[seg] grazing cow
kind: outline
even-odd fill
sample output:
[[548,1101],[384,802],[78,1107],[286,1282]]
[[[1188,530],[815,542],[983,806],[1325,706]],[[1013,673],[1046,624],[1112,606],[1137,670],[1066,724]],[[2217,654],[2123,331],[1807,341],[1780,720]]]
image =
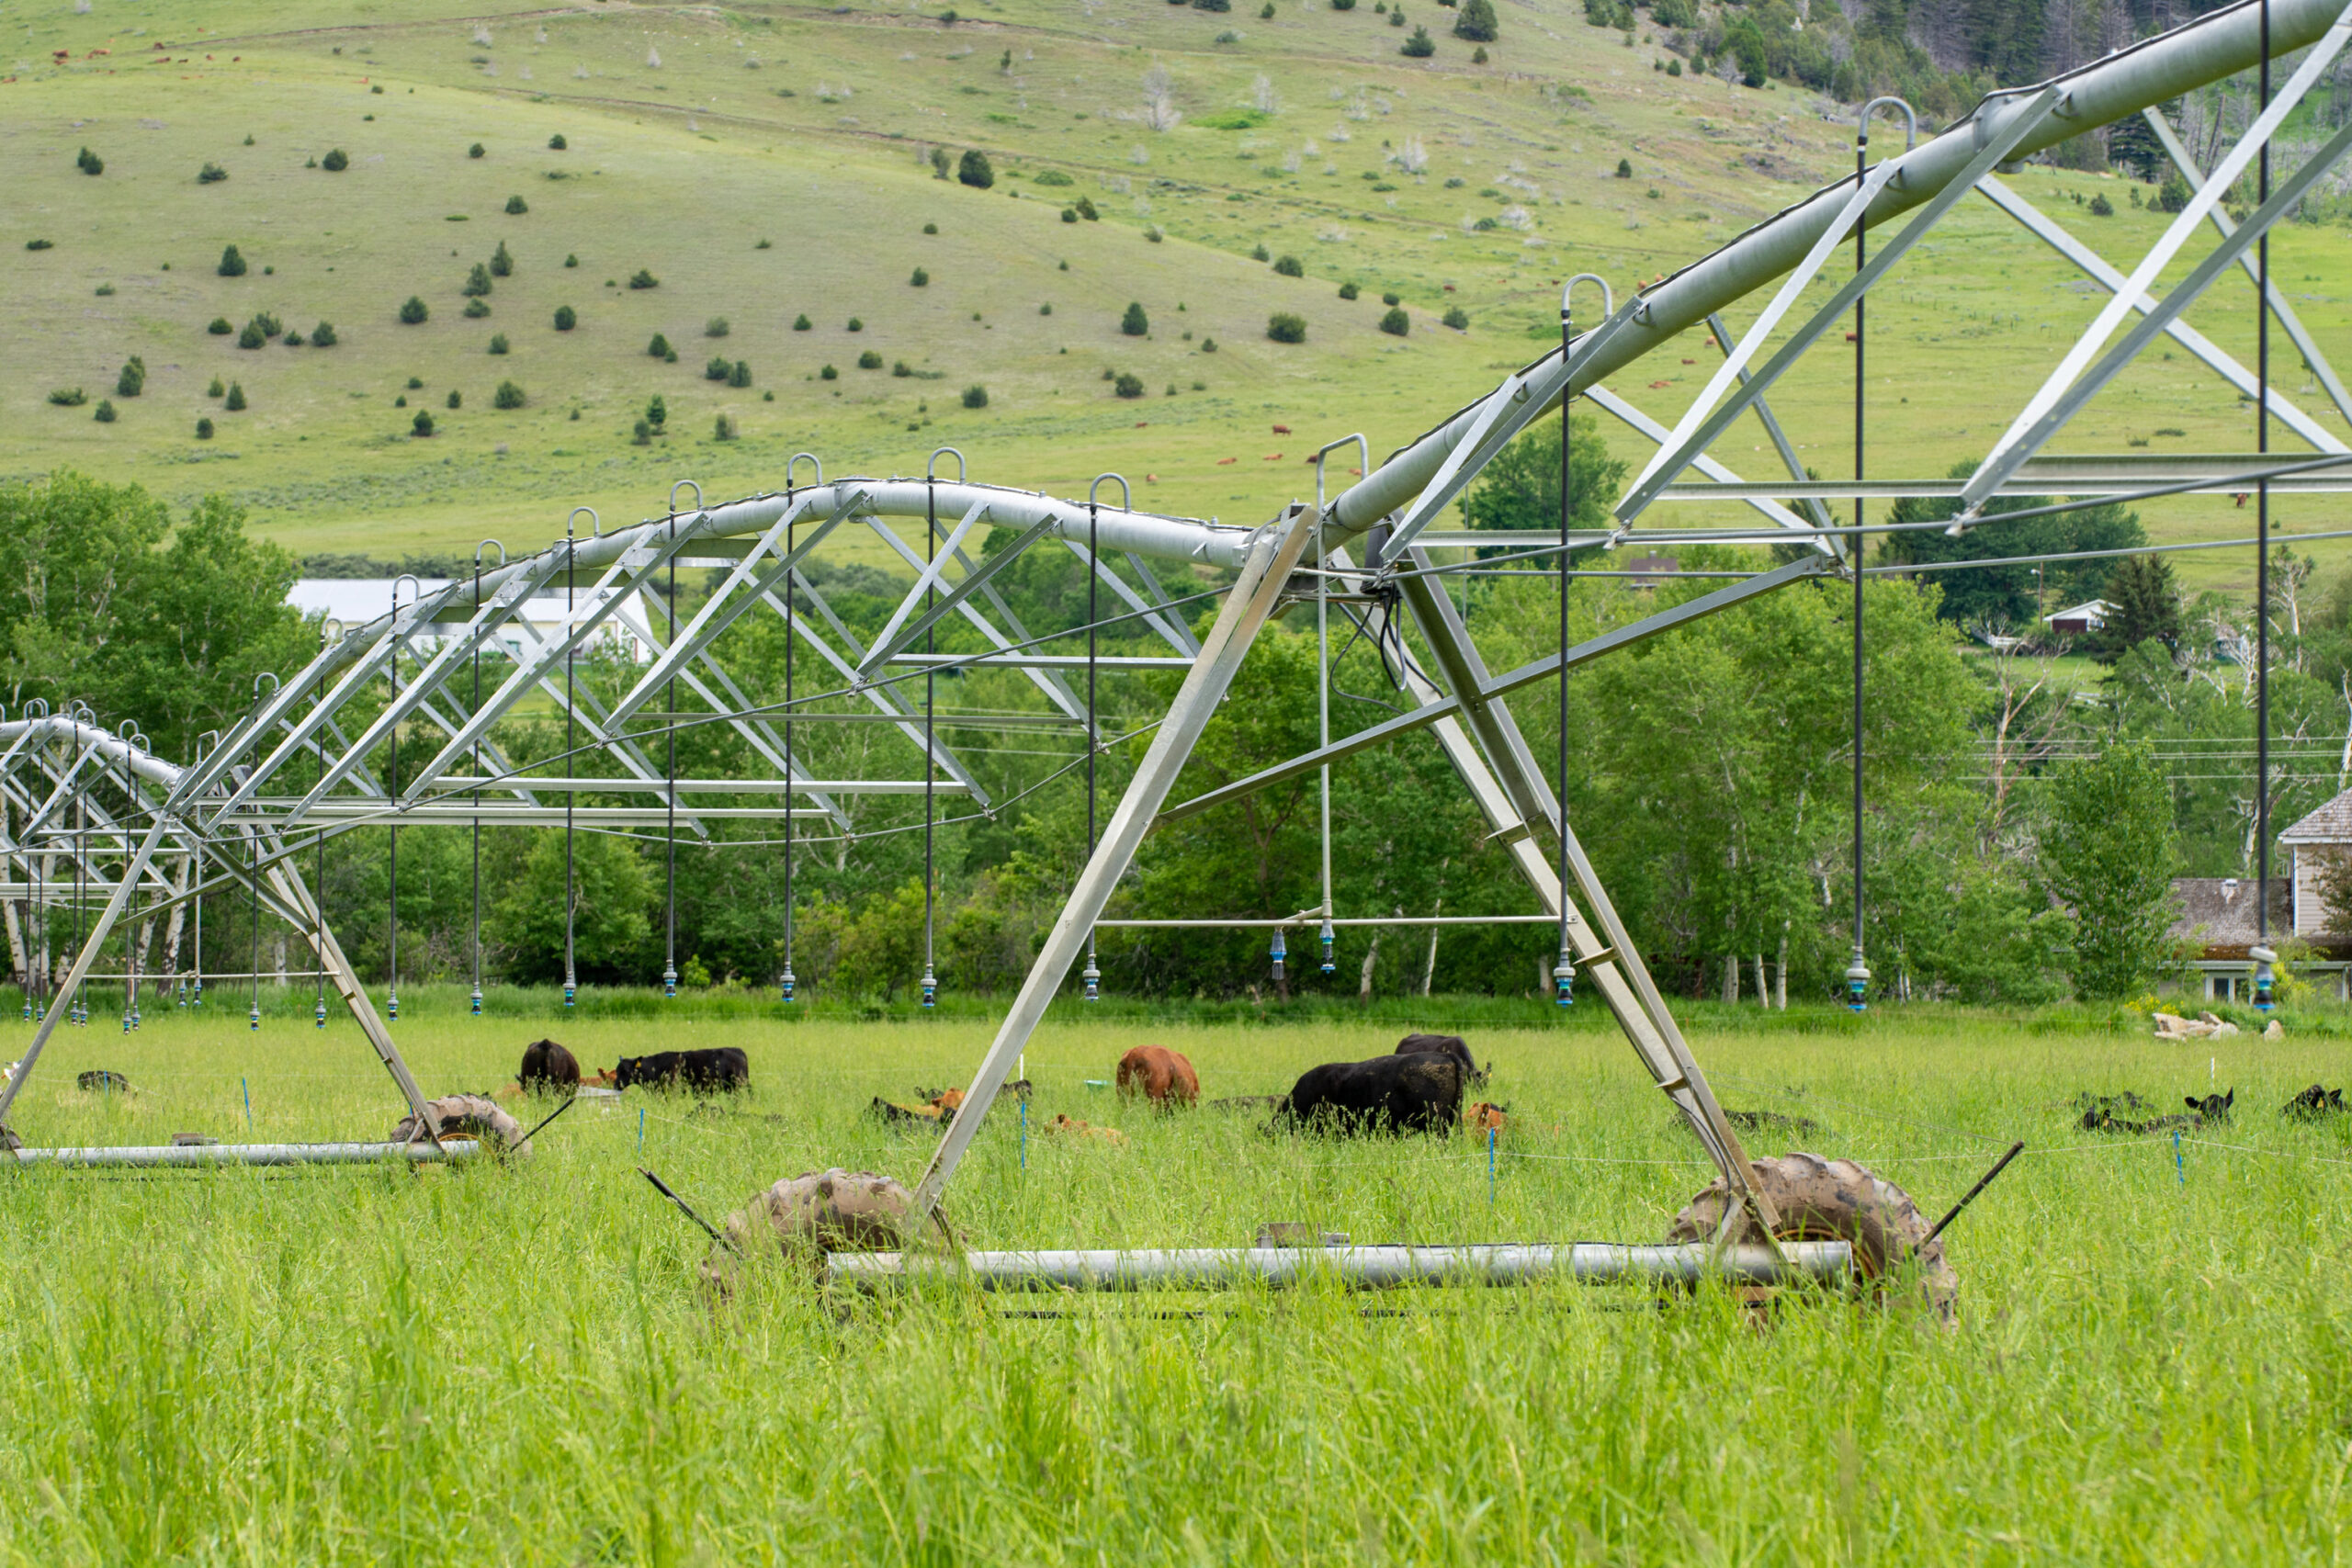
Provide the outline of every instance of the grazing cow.
[[1118,1095],[1125,1100],[1141,1092],[1156,1108],[1166,1109],[1178,1101],[1188,1107],[1197,1104],[1199,1094],[1199,1079],[1190,1061],[1181,1054],[1157,1044],[1136,1047],[1124,1055],[1117,1065],[1115,1077]]
[[2281,1109],[2281,1115],[2292,1120],[2312,1120],[2329,1115],[2344,1113],[2346,1108],[2341,1089],[2330,1090],[2316,1083],[2301,1091]]
[[887,1126],[898,1129],[929,1126],[944,1128],[954,1121],[955,1109],[930,1102],[910,1106],[887,1100],[877,1096],[870,1103],[867,1113],[881,1121]]
[[549,1092],[569,1095],[576,1091],[582,1082],[578,1061],[568,1049],[551,1039],[541,1039],[526,1046],[516,1079],[523,1089],[531,1092]]
[[1123,1147],[1129,1142],[1124,1134],[1114,1128],[1093,1126],[1082,1120],[1073,1119],[1065,1114],[1057,1114],[1050,1122],[1045,1123],[1042,1130],[1048,1134],[1057,1134],[1102,1143],[1111,1146]]
[[737,1046],[675,1052],[663,1052],[642,1057],[620,1059],[614,1072],[614,1086],[623,1090],[639,1086],[664,1089],[683,1088],[692,1093],[740,1092],[749,1089],[748,1059],[744,1051]]
[[1491,1132],[1498,1135],[1507,1124],[1507,1108],[1480,1100],[1469,1106],[1464,1112],[1463,1125],[1465,1134],[1476,1138]]
[[115,1094],[128,1094],[131,1089],[129,1080],[119,1073],[105,1069],[94,1069],[82,1071],[76,1078],[77,1087],[82,1090]]
[[2204,1122],[2223,1122],[2231,1120],[2231,1108],[2233,1102],[2234,1088],[2225,1094],[2213,1094],[2203,1098],[2185,1097],[2186,1107]]
[[1487,1074],[1477,1067],[1466,1043],[1461,1037],[1417,1032],[1404,1037],[1396,1047],[1395,1055],[1435,1054],[1446,1056],[1460,1064],[1466,1082],[1483,1085]]
[[1460,1122],[1465,1074],[1458,1059],[1437,1052],[1376,1057],[1364,1062],[1327,1064],[1305,1072],[1276,1109],[1276,1119],[1341,1133],[1379,1132],[1449,1132]]

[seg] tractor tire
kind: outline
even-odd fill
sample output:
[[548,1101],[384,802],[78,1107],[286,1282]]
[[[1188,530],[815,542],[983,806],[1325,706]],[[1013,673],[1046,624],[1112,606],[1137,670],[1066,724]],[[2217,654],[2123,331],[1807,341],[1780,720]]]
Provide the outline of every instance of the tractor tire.
[[[753,1196],[743,1208],[729,1215],[721,1229],[726,1239],[713,1244],[698,1271],[707,1292],[716,1302],[731,1294],[737,1274],[748,1264],[777,1254],[814,1280],[829,1252],[899,1250],[903,1247],[935,1245],[953,1251],[955,1240],[944,1222],[936,1218],[916,1236],[907,1236],[902,1228],[914,1205],[914,1193],[895,1179],[834,1168],[784,1179]],[[775,1253],[761,1240],[763,1232]]]
[[[1875,1300],[1884,1299],[1889,1277],[1909,1266],[1917,1269],[1922,1302],[1944,1325],[1952,1324],[1959,1280],[1946,1258],[1941,1238],[1921,1245],[1931,1226],[1905,1190],[1850,1160],[1828,1160],[1811,1153],[1792,1153],[1775,1159],[1758,1159],[1750,1164],[1757,1185],[1770,1200],[1781,1220],[1776,1235],[1782,1240],[1845,1240],[1851,1244],[1861,1292]],[[1709,1241],[1716,1235],[1730,1200],[1725,1183],[1720,1179],[1697,1195],[1672,1223],[1668,1238],[1675,1242]],[[1736,1241],[1757,1241],[1754,1221],[1743,1218]]]
[[[501,1159],[527,1157],[532,1148],[518,1121],[487,1096],[460,1093],[427,1102],[435,1134],[443,1138],[469,1138],[479,1141],[487,1154]],[[424,1138],[413,1115],[401,1119],[391,1131],[390,1141],[401,1145]]]

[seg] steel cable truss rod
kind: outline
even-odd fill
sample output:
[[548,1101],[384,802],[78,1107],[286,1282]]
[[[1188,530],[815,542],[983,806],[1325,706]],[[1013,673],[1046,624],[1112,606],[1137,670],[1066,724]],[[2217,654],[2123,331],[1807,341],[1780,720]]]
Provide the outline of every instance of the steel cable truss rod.
[[[2342,417],[2352,422],[2352,397],[2292,308],[2284,293],[2273,281],[2267,288],[2268,308]],[[2203,185],[2205,179],[2193,156],[2159,108],[2143,109],[2142,117],[2157,137],[2169,160],[2192,186]],[[2233,232],[2234,225],[2220,205],[2209,209],[2209,220],[2224,239]],[[2256,262],[2241,254],[2240,265],[2250,280],[2262,284]],[[2270,395],[2272,411],[2284,416],[2285,411],[2273,389]]]
[[[2023,197],[1993,177],[1986,177],[1977,186],[1985,197],[2111,293],[2119,293],[2128,286],[2126,276]],[[2177,318],[2165,325],[2165,333],[2249,399],[2257,395],[2256,378],[2228,353]],[[2269,393],[2271,411],[2300,435],[2324,452],[2347,451],[2345,442],[2308,414],[2280,397],[2274,387]],[[2143,315],[2155,309],[2157,301],[2143,292],[2130,303]],[[2315,367],[2325,364],[2313,348],[2305,355]],[[2004,493],[2016,490],[2016,476],[2001,487]],[[2325,376],[2333,396],[2333,371]],[[1960,486],[1952,486],[1947,493],[1958,493]],[[2283,309],[2283,298],[2273,308]]]
[[[1597,385],[1580,389],[1577,396],[1607,412],[1653,442],[1662,445],[1669,434],[1668,428],[1605,387]],[[1743,498],[1753,509],[1792,535],[1814,528],[1815,525],[1774,500],[1753,496]],[[1742,482],[1735,471],[1703,452],[1694,458],[1692,466],[1720,483],[1736,484]],[[1826,555],[1835,557],[1838,550],[1834,541],[1822,541],[1815,547]],[[1617,536],[1611,531],[1591,535],[1592,543],[1604,543]],[[1583,536],[1572,529],[1570,537],[1572,548]],[[1556,530],[1546,536],[1556,546]],[[1428,543],[1433,531],[1425,531],[1422,539]]]
[[[1806,477],[1804,465],[1768,401],[1759,392],[1753,403],[1759,423],[1792,480],[1804,480]],[[1720,313],[1710,313],[1706,323],[1721,352],[1727,356],[1737,341]],[[1818,499],[1806,498],[1806,513],[1816,528],[1826,533],[1833,524],[1827,510]],[[1744,387],[1750,375],[1744,368],[1739,375]],[[1843,547],[1834,537],[1828,541],[1832,550]]]
[[[1577,395],[1795,266],[1824,231],[1834,229],[1853,183],[1850,175],[1763,221],[1646,290],[1607,324],[1578,339],[1574,378]],[[2260,0],[2239,1],[2052,80],[2062,93],[2055,108],[2009,149],[2011,161],[2235,73],[2256,63],[2260,49]],[[1876,227],[1927,201],[1962,174],[1979,151],[2001,137],[2038,99],[2039,86],[1995,92],[1950,130],[1894,160],[1895,171],[1860,218],[1864,228]],[[1401,449],[1384,466],[1336,497],[1330,532],[1335,544],[1362,534],[1415,498],[1482,420],[1483,399]],[[2268,0],[2272,54],[2289,55],[2322,39],[2344,9],[2339,0]],[[1556,400],[1567,378],[1556,347],[1521,374],[1530,395],[1522,412],[1530,419]]]
[[2025,405],[1963,488],[1963,510],[1954,530],[1970,524],[1996,487],[2048,440],[2275,223],[2352,144],[2352,125],[2341,129],[2289,179],[2278,185],[2242,227],[2227,236],[2093,366],[2093,357],[2258,153],[2312,85],[2320,79],[2352,36],[2352,6],[2347,8],[2304,59],[2283,89],[2251,124]]
[[[1836,572],[1838,566],[1825,556],[1810,556],[1767,572],[1747,576],[1725,588],[1611,630],[1556,654],[1486,680],[1480,688],[1481,699],[1492,699],[1553,679],[1564,668],[1572,669],[1654,636],[1735,606],[1794,581]],[[1461,712],[1461,695],[1450,694],[1412,711],[1163,810],[1162,820],[1178,820],[1317,769],[1322,765],[1382,745]]]

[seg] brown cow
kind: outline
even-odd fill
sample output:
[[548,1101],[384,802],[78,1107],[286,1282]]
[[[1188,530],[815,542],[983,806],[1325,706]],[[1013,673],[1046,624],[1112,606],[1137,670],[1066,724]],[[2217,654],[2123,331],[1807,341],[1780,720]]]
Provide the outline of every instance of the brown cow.
[[1119,1061],[1115,1074],[1118,1092],[1124,1100],[1141,1092],[1157,1107],[1164,1109],[1178,1101],[1188,1107],[1197,1104],[1200,1089],[1197,1075],[1189,1060],[1181,1054],[1161,1046],[1148,1045],[1130,1049]]
[[1067,1135],[1102,1143],[1111,1146],[1125,1147],[1128,1141],[1124,1134],[1114,1128],[1094,1126],[1082,1120],[1073,1119],[1065,1114],[1057,1114],[1051,1122],[1045,1124],[1042,1130],[1045,1134]]
[[1490,1131],[1498,1135],[1507,1124],[1507,1108],[1484,1101],[1478,1101],[1468,1106],[1464,1112],[1464,1129],[1466,1134],[1474,1138],[1481,1137]]

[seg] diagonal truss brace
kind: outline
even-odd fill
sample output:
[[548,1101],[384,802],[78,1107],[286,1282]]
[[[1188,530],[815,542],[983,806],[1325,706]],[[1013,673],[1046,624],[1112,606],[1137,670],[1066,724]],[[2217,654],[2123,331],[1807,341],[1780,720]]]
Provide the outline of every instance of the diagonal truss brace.
[[[1852,226],[1845,215],[1824,234],[1749,331],[1740,348],[1728,356],[1676,430],[1671,447],[1657,456],[1614,510],[1621,525],[1631,524],[1689,464],[1693,455],[1708,446],[1911,248],[2058,107],[2061,89],[2048,85],[1915,215],[1895,239],[1834,290],[1827,301],[1750,378],[1738,376],[1747,359]],[[1857,218],[1899,165],[1891,161],[1879,164],[1849,203]],[[1736,377],[1741,384],[1718,409],[1713,405]]]
[[[2121,290],[2128,283],[2123,274],[2056,222],[1997,180],[1989,177],[1980,183],[1979,189],[1992,202],[2111,292]],[[2256,377],[2225,351],[2177,318],[2165,327],[2167,335],[2251,400],[2260,388]],[[2304,412],[2279,396],[2275,386],[2269,390],[2272,413],[2297,434],[2324,452],[2347,451],[2345,442]],[[2156,301],[2143,293],[2132,305],[2143,313],[2156,309]]]
[[2085,368],[2237,179],[2352,37],[2352,7],[2347,7],[2297,68],[2278,96],[2257,116],[2022,409],[1962,490],[1962,509],[1953,532],[1980,518],[1983,504],[2089,400],[2301,197],[2343,150],[2348,133],[2341,131],[2278,188],[2246,224],[2229,236],[2129,333],[2118,347],[2086,373]]

